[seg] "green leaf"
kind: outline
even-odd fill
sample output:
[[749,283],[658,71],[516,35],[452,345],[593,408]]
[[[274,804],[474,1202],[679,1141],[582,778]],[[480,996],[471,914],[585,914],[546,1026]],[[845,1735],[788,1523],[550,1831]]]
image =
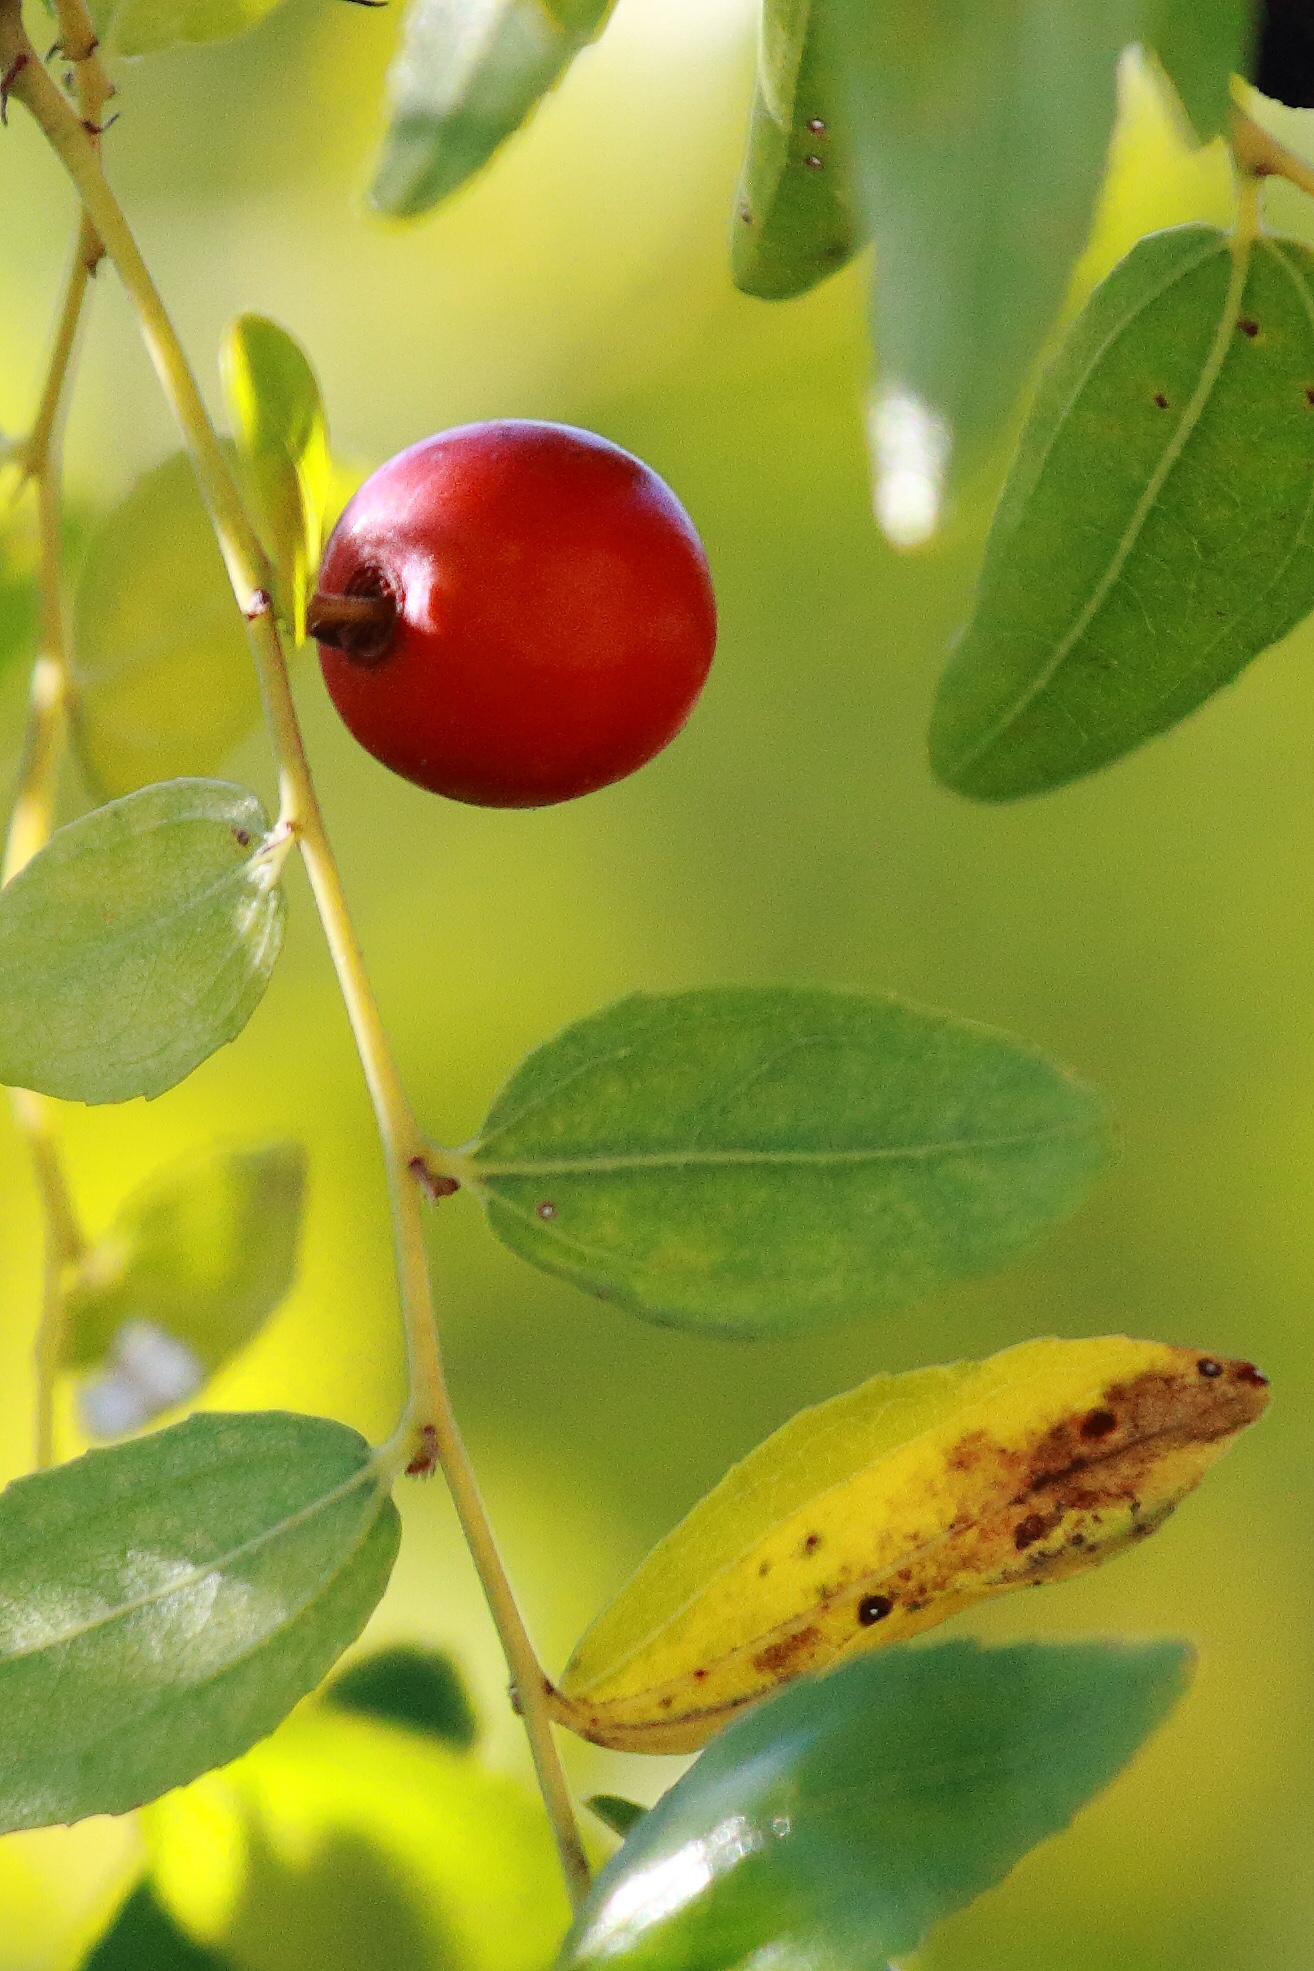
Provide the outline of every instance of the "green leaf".
[[338,1709],[386,1721],[438,1739],[458,1750],[469,1751],[478,1737],[478,1721],[466,1684],[450,1658],[441,1653],[401,1644],[353,1663],[331,1683],[324,1700]]
[[76,740],[92,784],[107,796],[121,795],[158,779],[211,772],[260,719],[260,696],[243,625],[189,458],[180,452],[143,477],[92,537],[78,586],[73,614]]
[[49,844],[0,894],[0,1083],[96,1104],[162,1094],[242,1030],[263,995],[282,941],[283,903],[278,876],[289,842],[272,834],[257,797],[240,787],[206,780],[175,780],[131,794],[56,831]]
[[1197,138],[1204,143],[1226,129],[1231,111],[1230,85],[1233,74],[1249,74],[1255,39],[1255,0],[1150,0],[1145,37],[1172,82]]
[[[305,1153],[299,1144],[282,1143],[255,1150],[208,1152],[158,1174],[126,1201],[109,1230],[84,1257],[65,1297],[64,1364],[80,1371],[99,1364],[103,1373],[82,1391],[82,1413],[94,1436],[118,1435],[195,1393],[213,1372],[251,1339],[284,1298],[294,1279],[305,1177]],[[164,1368],[163,1387],[152,1383],[152,1364]],[[181,1386],[168,1375],[174,1365]]]
[[758,64],[758,82],[751,117],[747,152],[739,183],[732,240],[732,274],[738,288],[765,299],[782,299],[804,293],[846,263],[865,241],[856,209],[849,146],[835,126],[839,93],[825,57],[814,0],[765,0]]
[[622,1796],[607,1794],[597,1794],[589,1797],[585,1803],[591,1812],[624,1840],[649,1810]]
[[401,45],[389,74],[390,126],[369,199],[379,211],[410,218],[427,212],[466,181],[524,121],[581,50],[602,31],[616,0],[412,0],[403,24]]
[[521,1786],[443,1743],[321,1707],[303,1710],[243,1760],[155,1803],[143,1819],[156,1894],[187,1935],[254,1971],[545,1971],[570,1917],[552,1836],[540,1803]]
[[871,416],[878,519],[896,545],[914,545],[933,534],[947,488],[971,474],[1000,438],[1062,300],[1070,271],[1089,229],[1114,117],[1116,57],[1138,31],[1140,6],[1129,0],[950,0],[931,8],[921,0],[829,0],[822,19],[831,37],[831,59],[844,84],[843,112],[875,252],[874,328],[878,374]]
[[102,42],[119,55],[141,56],[177,46],[231,38],[254,26],[277,6],[280,0],[93,0],[89,12]]
[[745,1336],[799,1331],[832,1319],[886,1311],[996,1264],[1076,1204],[1109,1151],[1105,1106],[1091,1091],[1002,1034],[886,999],[816,989],[707,989],[668,996],[636,995],[576,1024],[529,1056],[501,1092],[470,1155],[466,1178],[484,1199],[495,1234],[529,1261],[659,1322]]
[[100,1813],[121,1813],[236,1757],[277,1724],[354,1639],[383,1592],[395,1557],[399,1524],[385,1474],[358,1433],[325,1419],[270,1413],[197,1416],[160,1433],[18,1480],[0,1498],[0,1831],[50,1825]]
[[1111,761],[1181,720],[1314,608],[1314,253],[1296,242],[1264,237],[1236,250],[1214,229],[1191,225],[1144,239],[1097,290],[1045,378],[991,531],[974,612],[940,687],[929,734],[933,766],[945,783],[978,799],[1003,800],[1054,788]]
[[965,1641],[860,1659],[821,1680],[802,1681],[725,1731],[640,1823],[598,1879],[565,1947],[563,1971],[604,1964],[629,1971],[738,1971],[751,1961],[869,1971],[918,1946],[932,1925],[1000,1880],[1029,1849],[1057,1831],[1120,1770],[1180,1697],[1188,1680],[1192,1653],[1181,1643],[1028,1645],[987,1651]]
[[226,1962],[213,1952],[194,1944],[178,1927],[156,1899],[149,1882],[142,1882],[129,1893],[112,1923],[83,1962],[83,1971],[226,1971]]
[[242,315],[230,326],[221,349],[221,371],[228,408],[258,521],[276,571],[276,603],[298,642],[304,638],[306,604],[320,556],[332,481],[326,418],[316,377],[301,347],[287,331],[263,316]]

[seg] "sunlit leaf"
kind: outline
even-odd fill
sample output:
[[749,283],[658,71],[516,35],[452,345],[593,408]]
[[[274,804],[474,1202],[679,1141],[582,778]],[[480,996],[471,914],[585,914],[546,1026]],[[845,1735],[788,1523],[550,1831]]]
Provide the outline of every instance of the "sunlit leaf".
[[228,1971],[227,1962],[214,1953],[195,1944],[176,1925],[155,1896],[149,1882],[141,1882],[129,1893],[111,1924],[83,1962],[82,1971]]
[[384,1590],[396,1551],[399,1527],[386,1477],[357,1433],[325,1419],[270,1413],[196,1416],[173,1428],[14,1482],[0,1497],[0,1828],[6,1832],[124,1811],[233,1758],[269,1732],[322,1677],[356,1635]]
[[[108,1231],[84,1257],[66,1295],[65,1364],[83,1370],[97,1365],[101,1374],[83,1389],[82,1413],[96,1435],[117,1435],[195,1393],[210,1374],[254,1336],[287,1293],[294,1278],[305,1175],[305,1154],[301,1146],[285,1142],[254,1150],[208,1152],[158,1174],[126,1201]],[[177,1395],[170,1382],[153,1391],[149,1373],[153,1358],[191,1367]]]
[[95,533],[88,549],[74,606],[75,735],[92,783],[107,796],[119,795],[163,778],[211,772],[260,718],[260,698],[243,624],[189,458],[178,453],[144,476]]
[[878,371],[871,421],[878,519],[897,545],[914,545],[935,531],[947,486],[974,469],[1000,437],[1062,300],[1070,271],[1089,229],[1114,119],[1116,57],[1138,32],[1140,9],[1134,0],[1049,0],[950,0],[931,8],[922,0],[828,0],[822,18],[845,90],[841,111],[854,154],[860,197],[875,246],[874,334]]
[[177,780],[141,790],[70,823],[0,893],[0,1081],[77,1101],[100,1103],[157,1095],[176,1084],[244,1027],[263,994],[282,942],[283,902],[278,876],[287,843],[272,836],[257,797],[238,786],[202,780]]
[[1267,1386],[1254,1367],[1163,1345],[1115,1338],[1028,1342],[983,1361],[882,1376],[796,1416],[732,1471],[652,1553],[582,1640],[562,1679],[557,1715],[583,1735],[619,1749],[662,1752],[695,1750],[740,1709],[786,1681],[877,1646],[906,1639],[986,1597],[1082,1572],[1154,1532],[1237,1434],[1267,1407]]
[[1230,84],[1233,74],[1248,74],[1253,51],[1255,0],[1150,0],[1145,38],[1166,70],[1198,138],[1205,142],[1226,128],[1231,110]]
[[400,1644],[356,1661],[336,1677],[325,1693],[325,1701],[339,1709],[393,1723],[436,1738],[459,1750],[469,1750],[477,1739],[479,1727],[470,1694],[457,1668],[445,1654]]
[[494,1232],[530,1262],[663,1323],[745,1335],[789,1332],[857,1314],[883,1312],[996,1264],[1076,1204],[1108,1153],[1107,1112],[1093,1093],[1005,1035],[883,998],[785,987],[634,996],[576,1024],[527,1058],[500,1094],[469,1160],[467,1180],[485,1200]]
[[932,1925],[1001,1879],[1028,1850],[1058,1830],[1116,1775],[1183,1694],[1192,1654],[1184,1643],[1025,1645],[987,1651],[963,1641],[856,1661],[824,1679],[803,1681],[727,1730],[637,1826],[599,1878],[568,1940],[561,1971],[606,1964],[620,1971],[745,1971],[749,1965],[872,1971],[917,1946]]
[[864,242],[863,228],[856,211],[849,147],[835,123],[839,94],[816,21],[816,0],[764,0],[757,87],[751,116],[747,151],[738,189],[732,239],[732,271],[737,287],[761,298],[780,299],[803,293],[843,265]]
[[271,1739],[237,1764],[157,1803],[144,1819],[156,1893],[188,1935],[250,1971],[546,1971],[569,1919],[550,1827],[539,1803],[518,1785],[443,1743],[330,1710],[302,1711]]
[[229,413],[260,529],[276,569],[276,603],[298,641],[304,637],[306,603],[320,557],[325,518],[333,487],[325,414],[315,374],[297,341],[275,322],[248,313],[231,324],[221,349],[221,368]]
[[280,0],[91,0],[89,11],[103,44],[123,56],[143,55],[182,45],[226,39],[244,32],[269,14]]
[[403,24],[401,45],[389,74],[391,123],[370,196],[377,209],[395,216],[411,217],[426,212],[464,183],[524,121],[581,50],[601,32],[616,0],[412,0]]
[[973,615],[941,684],[929,735],[933,765],[946,784],[977,798],[1000,801],[1053,788],[1114,760],[1185,716],[1314,609],[1314,253],[1294,241],[1265,237],[1237,247],[1214,229],[1190,225],[1144,239],[1098,289],[1045,377],[992,529]]

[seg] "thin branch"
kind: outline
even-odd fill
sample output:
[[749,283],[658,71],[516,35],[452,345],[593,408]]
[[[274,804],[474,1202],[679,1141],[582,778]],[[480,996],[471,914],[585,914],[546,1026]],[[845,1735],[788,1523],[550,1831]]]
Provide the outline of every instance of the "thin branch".
[[578,1906],[587,1892],[589,1872],[546,1709],[547,1683],[514,1600],[450,1403],[439,1351],[421,1217],[426,1148],[382,1027],[309,771],[270,597],[272,575],[176,333],[100,165],[94,144],[37,62],[22,26],[18,0],[0,0],[0,72],[12,73],[11,96],[32,114],[70,173],[86,212],[124,284],[158,375],[192,454],[234,590],[248,627],[280,778],[282,821],[296,833],[365,1072],[384,1150],[392,1208],[399,1293],[407,1343],[411,1387],[406,1412],[385,1454],[418,1470],[437,1461],[445,1474],[507,1658],[572,1901]]
[[1246,175],[1254,178],[1281,177],[1314,197],[1314,167],[1288,150],[1239,108],[1234,110],[1230,144],[1238,167]]

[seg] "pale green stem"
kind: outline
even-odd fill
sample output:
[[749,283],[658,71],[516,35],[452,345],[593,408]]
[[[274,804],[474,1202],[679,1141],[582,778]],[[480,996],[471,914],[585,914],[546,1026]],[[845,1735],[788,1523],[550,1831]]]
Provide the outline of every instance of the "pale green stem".
[[86,132],[32,54],[15,0],[0,0],[0,64],[9,71],[20,52],[29,55],[13,74],[11,95],[31,112],[76,184],[87,215],[125,287],[160,380],[193,457],[239,605],[247,622],[281,783],[282,820],[297,836],[369,1086],[384,1150],[392,1207],[399,1293],[407,1341],[411,1391],[405,1416],[387,1451],[395,1462],[435,1460],[444,1472],[507,1659],[572,1900],[578,1907],[588,1889],[589,1872],[545,1703],[549,1690],[505,1573],[451,1405],[438,1346],[422,1224],[423,1185],[427,1177],[426,1145],[402,1085],[374,1000],[310,774],[271,602],[272,574],[178,338]]

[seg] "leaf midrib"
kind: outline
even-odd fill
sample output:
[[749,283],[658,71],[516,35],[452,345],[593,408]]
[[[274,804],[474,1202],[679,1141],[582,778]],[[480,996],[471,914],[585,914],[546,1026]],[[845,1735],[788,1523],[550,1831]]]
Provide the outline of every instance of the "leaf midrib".
[[67,1645],[153,1605],[187,1592],[219,1569],[285,1535],[350,1494],[358,1485],[373,1484],[382,1493],[377,1464],[372,1457],[347,1479],[298,1510],[253,1537],[211,1558],[208,1562],[195,1564],[188,1573],[84,1622],[71,1625],[64,1631],[46,1636],[32,1646],[0,1652],[0,1673],[8,1665]]

